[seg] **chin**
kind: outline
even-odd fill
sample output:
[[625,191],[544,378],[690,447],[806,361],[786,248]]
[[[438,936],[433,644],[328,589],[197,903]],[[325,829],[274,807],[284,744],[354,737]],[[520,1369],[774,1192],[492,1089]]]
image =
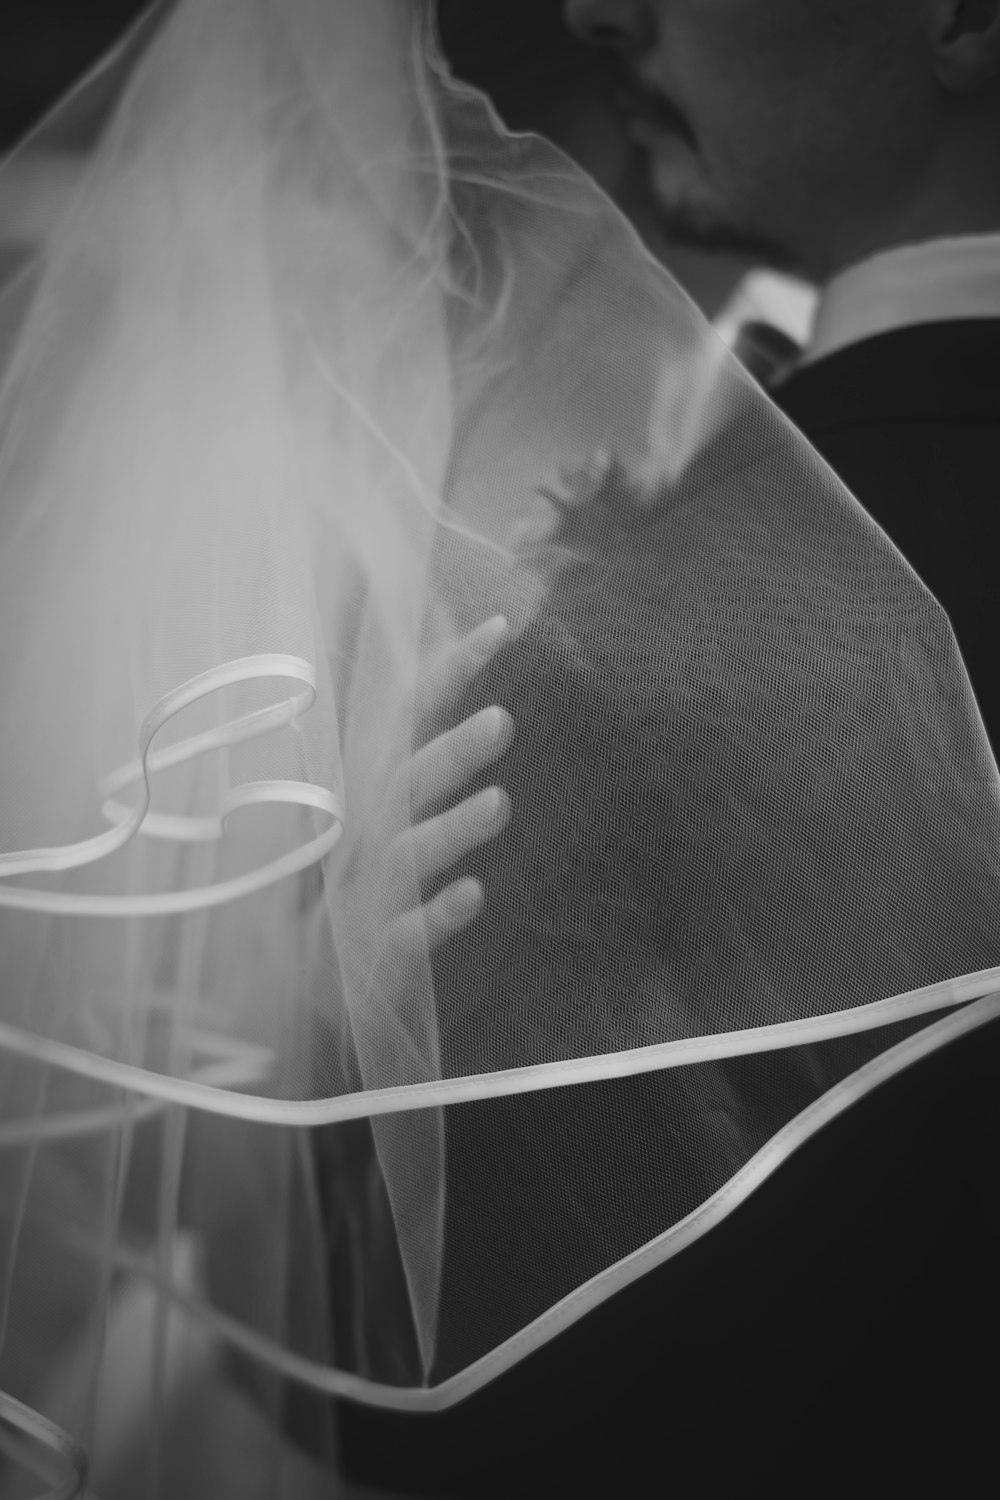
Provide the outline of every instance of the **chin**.
[[679,152],[672,141],[670,152],[652,154],[649,163],[649,183],[652,215],[662,233],[674,243],[710,251],[734,254],[782,269],[790,267],[792,258],[780,242],[749,224],[729,206],[718,190],[705,179],[692,152]]
[[706,204],[680,202],[669,204],[657,200],[654,206],[654,216],[657,226],[667,239],[679,245],[717,253],[735,254],[781,270],[791,270],[796,258],[779,243],[762,233],[741,224]]

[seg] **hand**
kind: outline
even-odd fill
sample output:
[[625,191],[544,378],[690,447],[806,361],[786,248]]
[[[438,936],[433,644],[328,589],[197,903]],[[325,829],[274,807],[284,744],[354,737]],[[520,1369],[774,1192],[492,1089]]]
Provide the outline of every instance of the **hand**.
[[[475,848],[499,835],[510,817],[510,803],[502,788],[493,787],[475,794],[454,806],[447,806],[458,792],[504,753],[513,738],[514,725],[509,713],[497,706],[488,708],[421,744],[432,728],[462,697],[508,636],[507,622],[498,616],[476,629],[435,664],[420,689],[416,733],[418,747],[409,763],[411,825],[396,840],[396,855],[406,868],[415,869],[421,885],[439,878]],[[398,962],[408,953],[427,953],[465,928],[476,916],[484,898],[479,882],[471,878],[452,882],[429,901],[398,915],[392,922],[387,944]]]

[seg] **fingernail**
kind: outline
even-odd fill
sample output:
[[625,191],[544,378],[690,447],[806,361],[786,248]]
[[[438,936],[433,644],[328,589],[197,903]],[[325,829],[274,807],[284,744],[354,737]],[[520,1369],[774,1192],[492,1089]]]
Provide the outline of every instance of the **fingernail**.
[[487,661],[496,651],[507,634],[508,622],[504,616],[498,615],[489,619],[474,629],[466,639],[464,647],[480,660]]
[[473,914],[481,904],[483,896],[483,890],[481,884],[473,878],[465,878],[456,883],[451,889],[451,899],[456,915]]
[[500,614],[489,619],[474,630],[470,638],[473,644],[481,649],[493,650],[507,631],[507,619]]
[[484,733],[492,745],[499,745],[507,741],[513,732],[514,722],[510,714],[502,706],[495,705],[483,711],[481,719]]
[[505,822],[510,815],[510,802],[506,792],[500,787],[492,787],[483,792],[483,810],[492,818],[498,818]]

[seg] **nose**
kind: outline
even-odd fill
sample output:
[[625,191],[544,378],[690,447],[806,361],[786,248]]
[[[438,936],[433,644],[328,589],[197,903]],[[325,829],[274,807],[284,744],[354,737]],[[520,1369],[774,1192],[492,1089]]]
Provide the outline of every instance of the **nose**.
[[649,13],[650,0],[564,0],[563,15],[566,25],[579,39],[593,45],[631,51],[648,43],[652,28]]

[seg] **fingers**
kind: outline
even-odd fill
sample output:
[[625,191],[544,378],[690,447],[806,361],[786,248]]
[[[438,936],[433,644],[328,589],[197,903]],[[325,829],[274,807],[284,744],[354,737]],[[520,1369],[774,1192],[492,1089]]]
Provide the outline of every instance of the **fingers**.
[[387,964],[400,976],[405,975],[413,962],[464,930],[478,914],[482,906],[483,892],[479,882],[473,879],[464,879],[448,886],[429,902],[398,917],[391,926],[382,963],[384,969]]
[[562,517],[571,509],[588,504],[597,494],[608,478],[613,464],[613,456],[609,450],[599,446],[591,452],[579,467],[561,469],[555,486],[545,486],[538,492],[552,503],[543,513],[535,512],[519,521],[512,530],[511,543],[514,550],[529,553],[549,540],[557,532]]
[[514,725],[512,718],[502,707],[494,706],[482,711],[429,742],[416,752],[410,764],[411,815],[416,820],[422,818],[431,807],[447,802],[506,751],[513,737]]
[[567,489],[567,500],[584,502],[595,494],[607,479],[612,466],[613,456],[609,450],[603,447],[597,447],[589,454],[580,468],[564,476]]
[[[479,914],[483,901],[482,885],[472,877],[454,881],[427,902],[399,913],[388,925],[377,966],[381,993],[394,1003],[403,998],[423,957],[463,931]],[[510,802],[502,789],[493,787],[473,797],[445,813],[413,827],[396,841],[395,855],[421,882],[435,878],[480,844],[494,838],[506,824],[510,815]]]
[[613,455],[607,448],[599,447],[588,454],[583,463],[574,468],[567,467],[560,470],[557,485],[553,488],[546,487],[541,492],[561,509],[585,504],[594,497],[607,480],[613,465]]
[[421,686],[415,729],[417,743],[433,731],[434,721],[458,702],[492,658],[507,636],[509,628],[504,616],[496,616],[485,622],[451,648],[430,670]]
[[[435,880],[479,846],[497,837],[510,819],[510,803],[504,790],[493,786],[430,818],[424,814],[434,805],[446,802],[506,750],[514,733],[514,723],[506,710],[494,705],[424,743],[403,770],[409,780],[411,826],[393,842],[385,877],[403,892],[415,876],[421,885]],[[379,966],[390,989],[404,981],[409,963],[463,930],[475,917],[482,906],[483,890],[475,879],[463,879],[450,884],[427,903],[400,913],[388,926]],[[434,720],[456,705],[508,636],[507,621],[500,615],[478,627],[441,658],[421,684],[416,731],[417,744],[433,731]]]
[[416,824],[400,838],[397,854],[412,863],[411,867],[422,884],[435,879],[479,846],[495,838],[508,823],[511,809],[508,797],[501,788],[491,787],[438,815]]

